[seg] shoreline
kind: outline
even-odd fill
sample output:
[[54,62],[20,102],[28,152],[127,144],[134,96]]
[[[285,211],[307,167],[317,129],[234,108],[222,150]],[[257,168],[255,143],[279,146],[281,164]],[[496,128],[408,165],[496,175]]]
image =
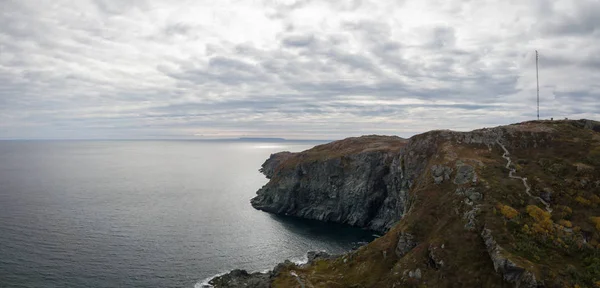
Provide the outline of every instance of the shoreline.
[[319,251],[308,251],[304,256],[299,259],[287,259],[275,265],[272,269],[268,269],[260,271],[251,272],[241,269],[233,269],[226,272],[219,273],[201,280],[194,284],[194,288],[207,288],[230,287],[238,287],[241,285],[251,287],[268,287],[269,284],[272,278],[276,277],[282,269],[292,266],[303,267],[311,264],[315,261],[321,259],[331,259],[339,257],[355,250],[350,250],[340,254],[333,255],[323,250]]

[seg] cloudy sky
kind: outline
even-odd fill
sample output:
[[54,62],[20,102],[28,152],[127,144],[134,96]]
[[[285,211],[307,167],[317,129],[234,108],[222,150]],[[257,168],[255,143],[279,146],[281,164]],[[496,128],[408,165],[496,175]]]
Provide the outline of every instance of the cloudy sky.
[[0,139],[37,139],[282,137],[298,139],[334,139],[365,134],[382,134],[408,136],[433,129],[467,130],[523,121],[536,118],[535,48],[540,51],[541,118],[600,118],[600,0],[492,0],[474,1],[452,0],[345,1],[277,0],[211,1],[77,0],[0,0]]

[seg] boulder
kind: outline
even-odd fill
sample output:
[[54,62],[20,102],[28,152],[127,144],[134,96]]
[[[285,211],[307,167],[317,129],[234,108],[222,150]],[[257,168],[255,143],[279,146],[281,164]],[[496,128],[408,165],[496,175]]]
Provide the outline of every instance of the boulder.
[[431,168],[431,173],[435,184],[439,184],[446,180],[450,180],[450,175],[452,172],[452,168],[446,166],[440,165],[433,165]]
[[526,288],[534,288],[538,287],[535,275],[524,267],[518,265],[508,257],[509,253],[499,246],[492,235],[492,230],[483,228],[481,235],[485,243],[486,248],[491,259],[496,272],[501,274],[504,280],[515,285],[515,287]]
[[400,258],[402,257],[415,247],[417,243],[415,241],[414,236],[408,233],[403,232],[399,235],[399,239],[395,250],[396,255]]
[[475,173],[473,166],[465,164],[458,166],[456,175],[454,179],[454,183],[460,185],[465,184],[473,180]]

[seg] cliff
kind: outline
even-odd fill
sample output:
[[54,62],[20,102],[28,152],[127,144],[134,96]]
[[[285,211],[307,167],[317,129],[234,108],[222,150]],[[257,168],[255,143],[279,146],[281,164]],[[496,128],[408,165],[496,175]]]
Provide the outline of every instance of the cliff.
[[468,132],[432,131],[405,139],[381,136],[367,136],[352,138],[321,145],[300,153],[285,152],[272,155],[263,165],[261,170],[270,180],[251,201],[253,207],[269,212],[349,224],[385,232],[383,236],[357,250],[338,257],[317,259],[306,265],[282,264],[266,278],[268,283],[260,287],[600,287],[600,123],[588,120],[534,121]]
[[325,221],[331,221],[383,231],[390,228],[392,224],[400,218],[405,208],[405,194],[408,188],[407,178],[403,176],[400,160],[397,156],[408,141],[397,137],[375,136],[363,136],[320,145],[300,153],[285,152],[274,154],[262,165],[261,171],[271,180],[257,192],[257,196],[250,201],[255,208],[269,212]]

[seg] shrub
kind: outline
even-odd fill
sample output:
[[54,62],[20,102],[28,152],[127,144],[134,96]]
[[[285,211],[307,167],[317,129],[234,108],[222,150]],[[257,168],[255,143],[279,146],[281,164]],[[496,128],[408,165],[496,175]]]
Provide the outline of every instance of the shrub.
[[547,212],[535,205],[528,205],[526,208],[527,213],[538,222],[541,222],[547,219],[550,219],[551,215]]
[[589,206],[591,205],[591,201],[581,196],[577,196],[575,199],[576,202],[585,206]]
[[512,219],[519,215],[519,212],[515,209],[507,205],[499,204],[498,207],[502,215],[508,219]]
[[596,229],[599,231],[600,231],[600,217],[590,217],[590,221],[594,224]]
[[559,220],[558,223],[562,226],[568,228],[572,228],[573,226],[571,222],[567,220]]
[[546,234],[553,230],[553,223],[550,218],[551,214],[534,205],[528,205],[526,209],[527,213],[535,220],[535,222],[532,227],[532,230],[537,233]]

